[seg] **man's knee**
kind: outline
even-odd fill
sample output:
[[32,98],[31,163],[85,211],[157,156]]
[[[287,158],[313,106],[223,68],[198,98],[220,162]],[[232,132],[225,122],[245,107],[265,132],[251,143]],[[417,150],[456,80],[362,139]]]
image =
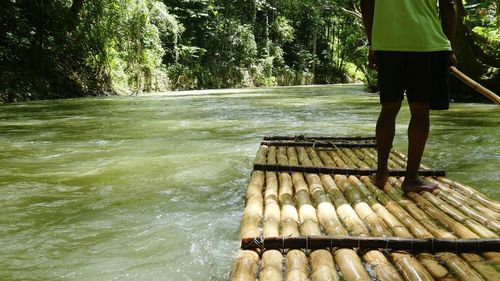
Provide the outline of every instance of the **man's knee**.
[[398,113],[401,107],[401,101],[395,101],[393,102],[386,102],[382,103],[382,105],[381,114],[395,117]]
[[424,118],[428,118],[429,114],[429,103],[427,102],[410,102],[409,105],[412,118],[413,117],[418,117],[419,119]]

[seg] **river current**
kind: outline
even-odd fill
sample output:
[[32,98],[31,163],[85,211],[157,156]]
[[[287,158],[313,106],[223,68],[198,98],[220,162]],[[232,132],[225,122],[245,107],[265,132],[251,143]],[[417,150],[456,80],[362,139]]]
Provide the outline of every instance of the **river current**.
[[[379,109],[378,96],[364,92],[362,86],[345,85],[213,91],[131,97],[91,98],[9,104],[0,107],[0,280],[228,280],[233,257],[239,246],[238,235],[240,219],[245,203],[244,195],[255,155],[262,137],[266,135],[292,135],[363,136],[372,135]],[[433,167],[446,170],[449,177],[475,187],[488,196],[500,201],[500,148],[500,106],[472,104],[452,104],[450,111],[434,111],[431,116],[431,131],[423,162]],[[405,104],[398,117],[395,148],[406,153],[406,130],[409,118],[408,108]]]

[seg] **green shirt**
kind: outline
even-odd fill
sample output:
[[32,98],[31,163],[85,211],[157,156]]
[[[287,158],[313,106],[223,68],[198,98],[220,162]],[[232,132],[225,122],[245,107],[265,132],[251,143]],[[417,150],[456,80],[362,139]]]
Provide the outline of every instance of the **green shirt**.
[[451,50],[451,46],[449,41],[443,32],[438,14],[437,0],[376,0],[375,5],[372,35],[372,49],[383,51],[405,51],[418,52],[441,51]]

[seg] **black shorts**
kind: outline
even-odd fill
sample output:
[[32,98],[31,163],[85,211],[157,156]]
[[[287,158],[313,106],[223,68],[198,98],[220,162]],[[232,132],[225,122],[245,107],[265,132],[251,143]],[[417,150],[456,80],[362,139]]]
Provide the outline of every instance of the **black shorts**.
[[378,81],[380,92],[380,103],[403,100],[405,91],[409,103],[416,101],[421,102],[429,102],[431,110],[443,110],[449,108],[448,73],[450,64],[448,51],[430,52],[406,52],[384,51],[376,51],[375,56],[378,72]]

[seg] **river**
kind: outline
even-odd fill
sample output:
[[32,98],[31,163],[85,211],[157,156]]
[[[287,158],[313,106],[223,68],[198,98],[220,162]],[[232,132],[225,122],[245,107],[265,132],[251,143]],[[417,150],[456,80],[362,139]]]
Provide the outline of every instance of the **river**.
[[[228,280],[233,256],[239,247],[238,236],[240,219],[244,205],[244,196],[254,156],[263,135],[372,135],[379,108],[377,95],[363,93],[362,86],[345,85],[221,91],[207,94],[70,99],[0,105],[0,280]],[[477,187],[488,196],[499,200],[500,162],[500,106],[472,104],[452,104],[451,110],[431,113],[432,128],[423,162],[433,167],[446,170],[449,177]],[[401,151],[406,152],[406,128],[410,116],[406,104],[398,117],[395,147]]]

